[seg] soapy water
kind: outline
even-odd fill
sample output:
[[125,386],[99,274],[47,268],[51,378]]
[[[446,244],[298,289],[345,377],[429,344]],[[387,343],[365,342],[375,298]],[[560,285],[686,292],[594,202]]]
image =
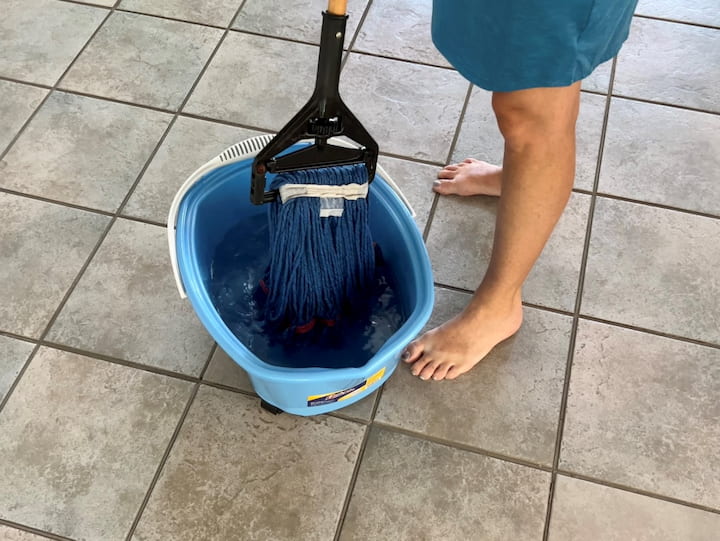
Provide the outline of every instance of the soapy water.
[[367,310],[352,317],[345,317],[335,326],[299,335],[292,335],[271,330],[263,320],[263,294],[258,285],[264,276],[269,258],[269,236],[267,216],[264,212],[244,220],[230,230],[216,248],[211,265],[209,290],[216,309],[227,326],[240,341],[261,360],[275,366],[303,368],[307,367],[340,368],[363,366],[401,326],[406,320],[396,299],[386,268],[379,263],[374,294],[369,297]]

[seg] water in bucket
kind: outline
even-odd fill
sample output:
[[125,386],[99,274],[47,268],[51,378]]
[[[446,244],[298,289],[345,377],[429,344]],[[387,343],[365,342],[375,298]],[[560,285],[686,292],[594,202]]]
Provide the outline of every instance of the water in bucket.
[[210,291],[213,302],[221,318],[237,338],[260,359],[275,366],[303,368],[307,367],[340,368],[363,366],[403,324],[406,320],[396,299],[392,284],[392,277],[380,271],[376,296],[370,299],[369,314],[364,314],[354,321],[343,321],[338,327],[326,329],[320,335],[311,333],[307,336],[280,336],[265,329],[258,294],[258,285],[264,274],[269,257],[269,233],[266,213],[262,213],[246,218],[228,231],[216,248],[212,259],[210,277]]

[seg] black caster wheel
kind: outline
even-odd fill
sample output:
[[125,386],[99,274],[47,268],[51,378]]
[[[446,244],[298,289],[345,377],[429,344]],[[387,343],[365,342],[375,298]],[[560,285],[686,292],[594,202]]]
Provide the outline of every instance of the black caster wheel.
[[275,415],[279,414],[284,413],[281,409],[265,401],[266,400],[261,400],[261,404],[260,404],[263,409]]

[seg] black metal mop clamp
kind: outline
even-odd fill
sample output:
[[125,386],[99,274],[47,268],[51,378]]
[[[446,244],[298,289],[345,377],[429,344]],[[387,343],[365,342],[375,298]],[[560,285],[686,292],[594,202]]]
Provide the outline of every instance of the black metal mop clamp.
[[[306,169],[358,164],[365,164],[368,172],[368,183],[374,178],[377,164],[378,146],[376,142],[342,100],[339,93],[339,81],[347,17],[345,13],[346,1],[330,0],[328,10],[323,13],[323,18],[316,84],[313,94],[308,102],[257,155],[252,165],[251,202],[257,205],[270,202],[278,197],[277,191],[265,191],[267,173],[279,173]],[[360,148],[346,148],[329,143],[328,138],[344,136],[359,144]],[[278,157],[282,152],[302,139],[313,139],[314,144]]]

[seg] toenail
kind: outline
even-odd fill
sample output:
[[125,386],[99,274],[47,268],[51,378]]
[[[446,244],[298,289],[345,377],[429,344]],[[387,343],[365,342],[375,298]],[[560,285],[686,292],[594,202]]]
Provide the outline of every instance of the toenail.
[[402,360],[406,360],[409,356],[409,351],[406,350],[402,352],[401,357]]

